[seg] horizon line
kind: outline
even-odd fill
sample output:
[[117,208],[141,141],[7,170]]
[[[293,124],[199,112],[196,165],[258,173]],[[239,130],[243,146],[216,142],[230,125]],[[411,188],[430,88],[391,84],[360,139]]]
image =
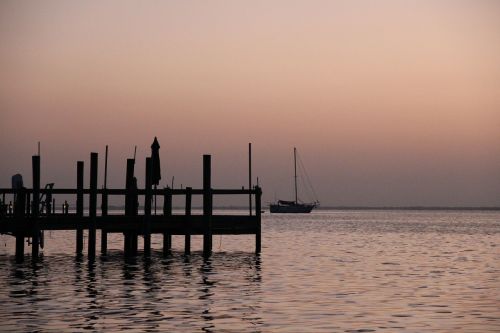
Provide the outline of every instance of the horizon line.
[[[498,211],[500,210],[500,206],[419,206],[421,205],[413,206],[367,206],[363,205],[359,206],[349,206],[320,206],[315,208],[315,210],[481,210]],[[226,206],[213,206],[213,209],[242,209],[248,210],[249,206],[230,205]],[[120,209],[124,209],[125,205],[109,205],[108,208],[113,210]],[[175,206],[171,208],[178,210],[186,208],[183,206]],[[203,209],[203,206],[193,206],[192,209]],[[163,210],[163,206],[157,206],[157,210]],[[139,208],[143,210],[144,205],[140,205]],[[269,206],[263,206],[263,210]]]

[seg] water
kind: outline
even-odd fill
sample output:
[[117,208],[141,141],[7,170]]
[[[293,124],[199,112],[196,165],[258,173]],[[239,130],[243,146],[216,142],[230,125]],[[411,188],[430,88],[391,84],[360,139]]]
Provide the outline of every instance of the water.
[[4,332],[25,331],[61,332],[107,331],[152,332],[176,331],[189,332],[492,332],[500,330],[500,212],[430,211],[320,211],[307,215],[263,215],[263,253],[259,256],[254,255],[254,236],[214,236],[214,254],[208,261],[201,258],[201,237],[193,237],[193,255],[186,257],[182,255],[183,237],[174,236],[174,254],[165,260],[161,255],[161,238],[153,238],[154,253],[150,261],[139,257],[128,262],[123,259],[121,235],[110,235],[110,255],[90,265],[85,258],[81,262],[74,258],[74,232],[46,232],[46,244],[41,261],[33,266],[28,257],[25,264],[18,265],[13,262],[14,238],[0,235],[0,330]]

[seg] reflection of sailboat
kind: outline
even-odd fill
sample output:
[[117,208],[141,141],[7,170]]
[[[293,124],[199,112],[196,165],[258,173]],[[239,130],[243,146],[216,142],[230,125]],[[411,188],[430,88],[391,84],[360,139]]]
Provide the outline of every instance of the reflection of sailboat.
[[297,188],[297,154],[295,146],[294,149],[294,181],[295,197],[295,201],[291,201],[279,200],[276,203],[270,204],[270,213],[309,213],[320,203],[316,201],[312,203],[302,203],[298,201]]

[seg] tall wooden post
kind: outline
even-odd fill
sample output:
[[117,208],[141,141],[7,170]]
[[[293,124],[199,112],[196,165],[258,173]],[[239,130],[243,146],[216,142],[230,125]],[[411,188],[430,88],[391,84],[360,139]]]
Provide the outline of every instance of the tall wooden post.
[[[125,208],[125,216],[135,216],[135,199],[133,185],[135,159],[127,159],[126,178],[126,185]],[[133,238],[136,237],[135,232],[126,231],[124,234],[124,252],[126,257],[130,256],[135,255]]]
[[24,235],[25,221],[26,193],[26,189],[23,187],[17,191],[14,213],[14,218],[16,222],[16,231],[15,235],[16,241],[15,254],[16,262],[20,263],[24,261]]
[[[132,211],[133,216],[138,216],[139,203],[139,199],[137,182],[137,178],[133,176],[132,183],[132,207],[133,213]],[[135,257],[136,256],[138,252],[138,240],[139,232],[143,231],[139,229],[143,226],[138,225],[135,231],[133,231],[132,236],[132,253]]]
[[[83,217],[84,209],[84,195],[83,191],[84,183],[84,161],[77,161],[77,194],[76,209],[76,213],[77,217],[81,219]],[[83,229],[81,225],[81,220],[77,223],[76,238],[76,254],[80,256],[83,251]]]
[[211,155],[203,155],[203,219],[204,227],[203,250],[203,255],[206,257],[211,255],[212,249],[212,202],[211,179]]
[[146,186],[145,191],[144,212],[145,216],[144,233],[144,256],[150,256],[151,252],[151,216],[152,186],[152,162],[151,158],[146,158],[145,183]]
[[39,214],[40,188],[40,156],[32,156],[32,161],[33,183],[33,214],[32,237],[32,260],[37,260],[39,253],[39,232],[40,234],[38,223]]
[[[192,188],[190,187],[186,187],[186,193],[185,212],[186,220],[190,222],[191,211],[192,193]],[[188,232],[185,236],[185,255],[189,255],[190,253],[191,240],[191,236]]]
[[[252,187],[252,145],[253,144],[249,143],[248,150],[249,159],[248,157],[249,168],[249,180],[248,178],[249,184],[249,188],[251,191]],[[252,195],[253,194],[249,193],[249,214],[251,217],[252,213]]]
[[[103,192],[101,196],[101,215],[103,216],[107,216],[108,214],[108,204],[107,181],[107,176],[108,154],[108,145],[106,145],[105,154],[105,164],[104,179],[104,183]],[[106,256],[107,252],[107,232],[102,226],[101,229],[101,254]]]
[[98,164],[98,154],[94,152],[91,153],[90,178],[90,184],[89,207],[89,214],[90,220],[88,236],[88,259],[91,261],[95,260],[96,250],[96,221],[97,199],[97,186]]
[[262,192],[261,188],[257,186],[255,189],[255,205],[257,222],[256,241],[256,253],[260,253],[261,251],[261,200]]
[[[172,216],[172,190],[168,188],[164,188],[164,201],[163,212],[165,217],[169,217]],[[169,232],[164,232],[163,235],[163,255],[166,256],[170,254],[171,253],[172,241],[172,236]]]
[[[101,215],[103,216],[107,216],[108,214],[108,195],[106,187],[105,189],[104,187],[103,192],[101,198],[102,202],[101,203]],[[107,252],[107,231],[102,226],[101,231],[101,254],[106,256]]]

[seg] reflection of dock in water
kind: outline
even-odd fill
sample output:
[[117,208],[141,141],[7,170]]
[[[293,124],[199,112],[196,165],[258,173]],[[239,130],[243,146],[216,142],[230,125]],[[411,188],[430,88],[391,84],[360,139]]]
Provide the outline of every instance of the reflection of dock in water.
[[[144,236],[144,255],[149,256],[151,252],[151,234],[163,234],[163,252],[166,256],[171,251],[172,235],[183,235],[185,239],[185,253],[190,253],[191,235],[203,235],[203,254],[208,257],[212,251],[212,235],[229,235],[254,234],[257,254],[261,249],[261,188],[257,186],[250,189],[213,189],[211,185],[211,155],[203,155],[203,188],[195,189],[188,187],[184,189],[173,189],[169,188],[159,189],[153,188],[152,163],[151,158],[146,158],[145,188],[141,189],[137,188],[134,172],[135,159],[127,159],[126,184],[125,189],[97,188],[98,153],[91,153],[90,172],[90,188],[84,188],[84,161],[77,162],[77,189],[40,188],[40,156],[32,156],[33,180],[33,188],[0,189],[2,196],[2,205],[0,209],[0,233],[13,235],[16,239],[15,255],[18,262],[23,261],[26,238],[31,239],[32,257],[35,261],[39,254],[39,249],[43,244],[43,230],[76,230],[76,255],[83,255],[83,231],[88,230],[88,259],[94,261],[96,253],[96,231],[101,230],[101,254],[107,255],[107,233],[122,233],[124,237],[124,256],[135,256],[138,252],[138,235]],[[249,215],[213,215],[213,195],[239,195],[254,196],[255,210],[250,209]],[[69,213],[67,203],[62,208],[60,213],[56,212],[53,195],[72,195],[76,197],[76,212]],[[125,213],[121,215],[108,215],[108,200],[109,196],[125,196]],[[185,214],[172,214],[172,200],[174,196],[182,196],[185,200]],[[199,215],[190,214],[192,197],[197,195],[203,196],[203,213]],[[163,198],[163,214],[152,215],[152,200],[154,196]],[[6,194],[14,195],[13,209],[8,209],[5,198]],[[144,201],[144,213],[139,215],[138,204],[140,196]],[[86,195],[89,203],[88,214],[84,214],[84,201]],[[100,216],[98,215],[97,202],[99,196],[101,200]]]

